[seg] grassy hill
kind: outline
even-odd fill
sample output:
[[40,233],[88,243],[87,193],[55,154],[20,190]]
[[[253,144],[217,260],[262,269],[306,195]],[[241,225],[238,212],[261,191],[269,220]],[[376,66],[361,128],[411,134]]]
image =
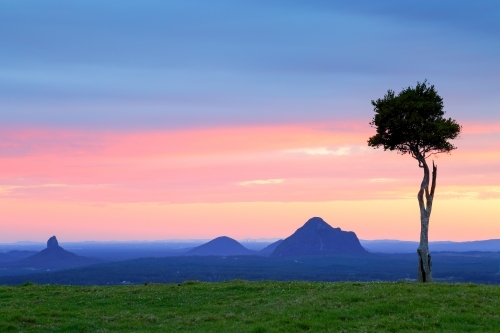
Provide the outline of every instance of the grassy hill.
[[399,282],[370,283],[348,282],[335,283],[319,282],[251,282],[236,280],[228,282],[212,283],[186,282],[179,284],[158,284],[94,287],[42,285],[25,284],[17,287],[0,286],[0,332],[305,332],[497,332],[500,325],[500,286],[468,284],[423,284]]

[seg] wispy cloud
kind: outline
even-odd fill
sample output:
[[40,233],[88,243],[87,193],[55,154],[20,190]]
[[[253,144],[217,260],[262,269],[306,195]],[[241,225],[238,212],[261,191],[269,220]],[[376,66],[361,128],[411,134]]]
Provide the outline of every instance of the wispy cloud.
[[30,185],[26,186],[16,185],[0,185],[0,194],[5,194],[15,190],[22,189],[44,188],[53,188],[64,187],[68,187],[68,185],[66,184],[43,184],[41,185]]
[[284,182],[284,179],[269,179],[267,180],[256,180],[240,182],[239,185],[245,186],[252,185],[260,185],[275,184],[279,184]]
[[394,182],[398,180],[394,178],[372,178],[374,179],[370,179],[369,181],[375,183],[392,182]]
[[326,147],[315,147],[313,148],[303,148],[297,149],[287,150],[287,152],[294,153],[304,153],[310,155],[333,155],[337,156],[348,155],[351,153],[351,147],[341,147],[334,149],[333,149]]

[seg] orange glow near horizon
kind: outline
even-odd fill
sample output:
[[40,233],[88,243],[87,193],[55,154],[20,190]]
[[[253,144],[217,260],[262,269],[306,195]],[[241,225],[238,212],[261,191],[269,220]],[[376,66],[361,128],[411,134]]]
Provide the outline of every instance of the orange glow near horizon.
[[[8,199],[0,203],[0,213],[6,220],[13,221],[6,234],[13,240],[45,241],[54,234],[63,242],[92,240],[99,241],[113,241],[187,239],[209,239],[224,235],[237,239],[260,238],[285,238],[291,234],[311,217],[320,216],[331,225],[349,231],[355,231],[360,239],[393,239],[418,241],[419,233],[418,205],[415,199],[317,202],[249,202],[174,204],[153,203],[101,204],[21,200]],[[430,241],[447,240],[460,241],[499,238],[500,226],[496,219],[500,214],[500,199],[479,200],[475,199],[436,200],[430,227]],[[4,236],[3,242],[11,241]]]
[[[410,157],[368,148],[365,143],[374,130],[368,126],[346,122],[342,123],[235,127],[165,131],[95,131],[48,129],[5,129],[0,132],[0,211],[3,229],[0,242],[27,240],[43,241],[54,233],[63,241],[90,240],[146,240],[182,238],[209,238],[225,235],[235,238],[285,238],[312,216],[321,216],[333,226],[355,231],[361,239],[389,239],[416,240],[419,234],[418,209],[416,194],[423,172]],[[500,137],[500,124],[463,123],[464,133],[455,143],[459,148],[450,155],[434,156],[438,167],[438,185],[430,233],[431,240],[464,240],[500,238],[500,152],[497,147]]]

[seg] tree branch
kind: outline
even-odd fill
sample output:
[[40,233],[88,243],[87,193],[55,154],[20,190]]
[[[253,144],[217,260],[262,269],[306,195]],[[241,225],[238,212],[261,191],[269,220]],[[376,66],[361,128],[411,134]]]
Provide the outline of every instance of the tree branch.
[[424,193],[425,193],[427,203],[429,200],[429,189],[428,191],[429,183],[429,169],[425,159],[421,153],[417,150],[416,150],[412,152],[414,153],[416,157],[419,162],[419,167],[423,168],[424,170],[424,174],[418,195],[417,195],[421,212],[423,214],[427,214],[427,211],[426,206],[424,202]]
[[436,186],[437,170],[437,165],[434,164],[434,160],[433,163],[432,180],[431,190],[430,194],[433,198]]

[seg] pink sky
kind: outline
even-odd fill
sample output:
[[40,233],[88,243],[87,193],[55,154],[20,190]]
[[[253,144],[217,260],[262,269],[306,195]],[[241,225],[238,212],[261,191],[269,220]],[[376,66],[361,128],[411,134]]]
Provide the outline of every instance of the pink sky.
[[368,125],[374,114],[370,101],[428,79],[444,100],[446,113],[465,128],[452,155],[435,156],[439,169],[437,193],[430,228],[430,240],[464,240],[500,238],[500,109],[500,64],[499,21],[491,1],[454,1],[452,11],[448,2],[432,2],[432,10],[415,1],[365,1],[362,6],[353,1],[112,1],[58,2],[57,9],[44,1],[0,1],[0,218],[0,242],[44,241],[55,234],[61,242],[84,240],[154,240],[178,238],[209,238],[225,235],[235,238],[275,238],[288,236],[312,216],[321,216],[332,225],[356,232],[360,238],[418,240],[419,228],[417,193],[423,172],[411,157],[367,148],[367,139],[376,131]]
[[[415,197],[423,172],[411,157],[368,148],[365,141],[375,131],[365,122],[346,122],[190,129],[170,131],[90,131],[53,128],[5,128],[0,131],[0,211],[2,218],[1,242],[28,240],[44,241],[54,233],[63,241],[96,240],[151,240],[181,238],[209,238],[224,235],[239,239],[286,237],[312,216],[320,216],[333,226],[355,231],[361,239],[390,239],[417,240],[419,231],[418,204]],[[463,123],[463,134],[455,143],[458,149],[451,154],[434,157],[438,167],[438,184],[430,232],[431,240],[464,240],[500,238],[500,149],[500,123]]]

